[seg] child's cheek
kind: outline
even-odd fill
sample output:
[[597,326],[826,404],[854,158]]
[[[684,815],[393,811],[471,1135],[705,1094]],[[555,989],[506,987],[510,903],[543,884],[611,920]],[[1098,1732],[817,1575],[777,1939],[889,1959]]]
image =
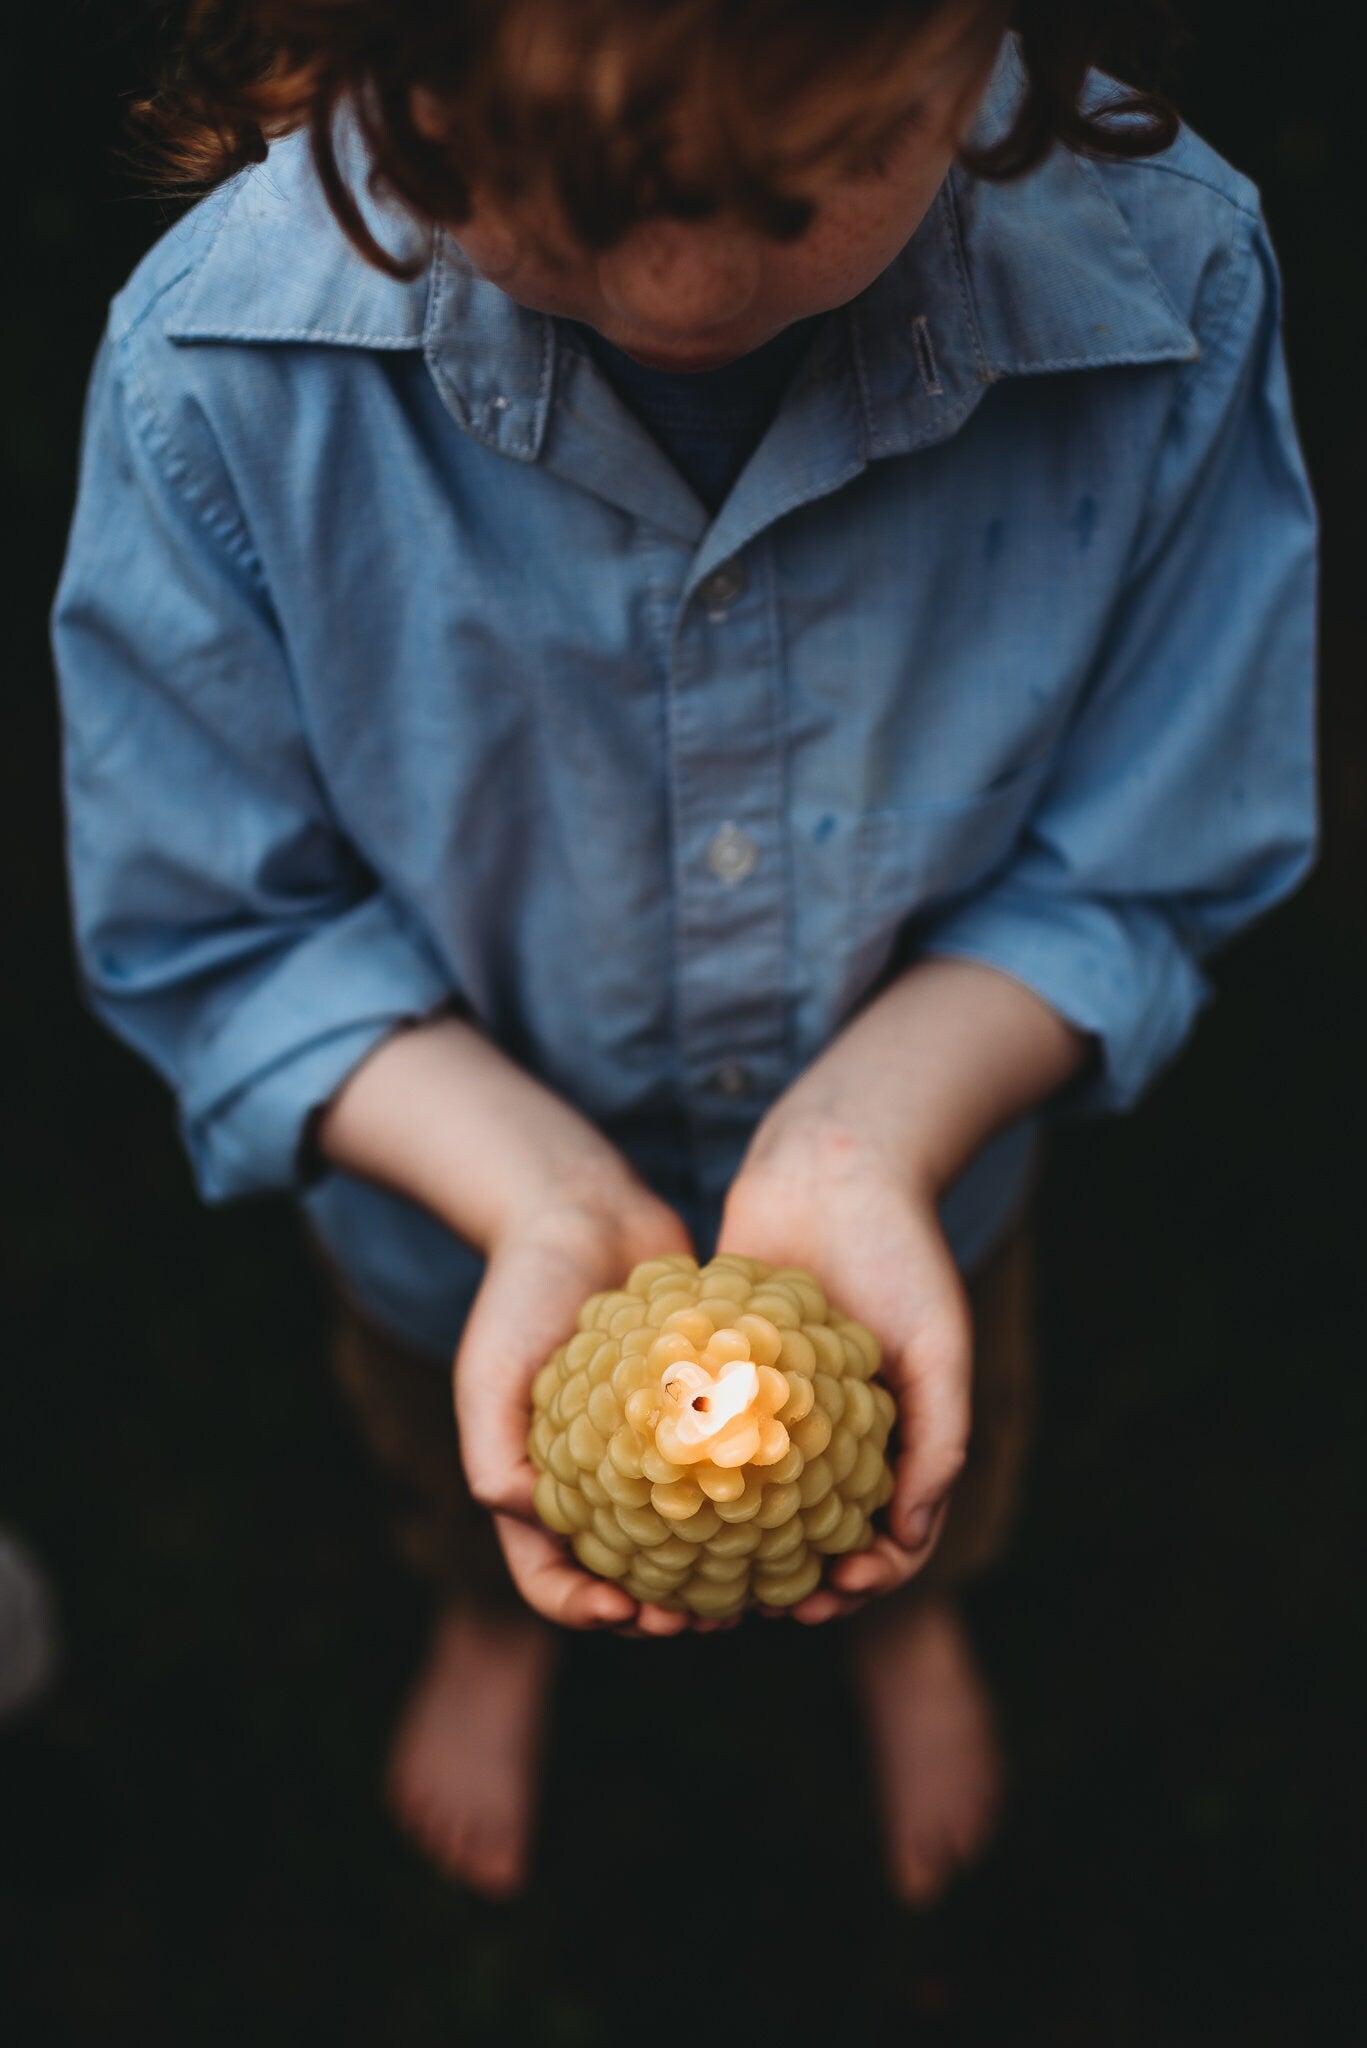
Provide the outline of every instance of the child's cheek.
[[952,154],[945,150],[918,159],[895,181],[848,181],[834,188],[819,209],[808,232],[792,250],[793,271],[787,282],[791,296],[804,302],[804,310],[814,312],[843,304],[867,288],[890,264],[924,221],[948,170]]

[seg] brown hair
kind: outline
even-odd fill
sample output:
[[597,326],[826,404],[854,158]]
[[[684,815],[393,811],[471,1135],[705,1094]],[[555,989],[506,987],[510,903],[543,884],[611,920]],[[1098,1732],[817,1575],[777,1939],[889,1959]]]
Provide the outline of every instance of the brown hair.
[[[1133,89],[1098,114],[1079,105],[1090,66],[1120,58],[1142,67],[1173,35],[1166,0],[917,0],[185,0],[183,25],[161,88],[133,106],[133,130],[158,161],[163,186],[200,191],[266,154],[268,140],[306,128],[321,185],[341,225],[369,262],[397,277],[420,269],[376,242],[339,167],[334,121],[347,110],[358,119],[375,192],[389,192],[419,219],[461,224],[472,212],[472,180],[512,207],[547,185],[577,241],[602,251],[652,214],[703,220],[726,206],[755,230],[782,242],[802,234],[815,206],[783,185],[793,172],[841,147],[867,150],[897,123],[885,87],[913,38],[957,6],[989,50],[1009,23],[1017,32],[1026,85],[1009,131],[982,151],[961,150],[961,159],[976,175],[1005,181],[1031,170],[1056,142],[1088,155],[1128,158],[1158,153],[1176,137],[1178,116],[1158,92]],[[793,108],[843,104],[845,136],[793,142]],[[689,133],[689,176],[666,168],[682,104],[706,108],[705,133]]]

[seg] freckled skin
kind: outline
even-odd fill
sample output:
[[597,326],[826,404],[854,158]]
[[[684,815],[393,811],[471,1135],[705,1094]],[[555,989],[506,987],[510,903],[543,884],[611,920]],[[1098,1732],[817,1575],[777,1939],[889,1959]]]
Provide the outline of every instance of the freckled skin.
[[[999,46],[984,50],[975,10],[955,5],[914,42],[904,75],[888,93],[889,115],[916,104],[921,118],[886,151],[883,168],[827,175],[802,191],[818,205],[812,223],[797,241],[782,245],[724,217],[693,223],[664,218],[639,222],[614,248],[601,253],[579,249],[562,233],[554,238],[566,254],[550,261],[520,239],[515,224],[475,185],[473,217],[451,231],[474,267],[524,307],[585,322],[628,354],[665,368],[702,370],[756,349],[794,322],[847,303],[876,279],[912,237],[934,200],[983,91]],[[538,211],[538,228],[555,227],[548,211]]]

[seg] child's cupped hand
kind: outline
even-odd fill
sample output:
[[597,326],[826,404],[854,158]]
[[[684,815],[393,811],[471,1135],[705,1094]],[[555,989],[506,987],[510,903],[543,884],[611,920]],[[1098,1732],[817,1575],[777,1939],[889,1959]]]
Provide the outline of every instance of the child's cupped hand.
[[835,1561],[824,1584],[789,1611],[798,1621],[815,1623],[853,1612],[868,1598],[903,1585],[929,1561],[943,1525],[950,1489],[964,1462],[970,1423],[972,1328],[967,1294],[939,1224],[936,1199],[875,1146],[815,1122],[790,1130],[743,1165],[727,1196],[717,1249],[812,1269],[838,1309],[869,1326],[884,1348],[881,1372],[897,1398],[901,1447],[896,1465],[895,1488],[872,1548]]
[[622,1588],[580,1568],[565,1541],[542,1525],[532,1504],[535,1475],[527,1450],[533,1380],[552,1352],[574,1332],[579,1306],[593,1293],[618,1287],[636,1263],[671,1252],[695,1253],[687,1230],[677,1213],[629,1173],[624,1163],[621,1176],[595,1177],[590,1187],[548,1185],[534,1206],[510,1217],[489,1249],[484,1279],[471,1309],[455,1360],[455,1404],[464,1468],[473,1495],[490,1510],[511,1577],[528,1605],[551,1622],[580,1629],[610,1627],[634,1636],[673,1636],[689,1626],[705,1629],[719,1627],[633,1598]]

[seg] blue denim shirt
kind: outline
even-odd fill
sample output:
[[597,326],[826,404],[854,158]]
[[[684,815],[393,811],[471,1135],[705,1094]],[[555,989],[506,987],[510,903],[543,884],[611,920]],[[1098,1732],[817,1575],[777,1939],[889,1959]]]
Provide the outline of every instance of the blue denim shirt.
[[[78,500],[55,612],[76,945],[88,1001],[172,1086],[198,1186],[208,1201],[291,1187],[361,1295],[390,1325],[436,1353],[451,1348],[481,1270],[477,1255],[410,1203],[339,1172],[305,1173],[299,1140],[309,1114],[398,1023],[452,1002],[619,1143],[710,1249],[722,1197],[759,1115],[889,977],[928,953],[976,958],[1016,978],[1100,1042],[1086,1105],[1124,1109],[1177,1050],[1205,999],[1204,956],[1292,888],[1312,857],[1315,516],[1289,409],[1274,266],[1253,188],[1188,131],[1159,159],[1095,165],[1059,151],[1023,182],[992,186],[955,169],[906,249],[856,300],[820,318],[772,425],[713,517],[557,319],[518,307],[437,233],[422,276],[403,285],[364,265],[329,219],[297,138],[208,198],[159,241],[115,300],[89,391]],[[946,1202],[946,1226],[965,1265],[983,1252],[1018,1201],[1032,1136],[1024,1124],[989,1145]],[[1004,61],[981,118],[988,133],[1015,90]]]

